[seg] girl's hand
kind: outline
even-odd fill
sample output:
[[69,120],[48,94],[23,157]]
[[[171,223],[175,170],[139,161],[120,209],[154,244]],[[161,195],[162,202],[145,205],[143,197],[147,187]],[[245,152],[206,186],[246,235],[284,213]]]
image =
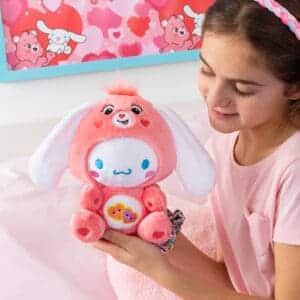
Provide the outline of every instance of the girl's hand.
[[157,280],[160,274],[166,274],[171,267],[167,258],[161,251],[158,247],[154,245],[144,241],[137,237],[124,234],[111,230],[107,230],[104,234],[103,239],[93,243],[93,246],[98,249],[105,252],[113,257],[120,262],[129,266],[143,273],[147,276]]

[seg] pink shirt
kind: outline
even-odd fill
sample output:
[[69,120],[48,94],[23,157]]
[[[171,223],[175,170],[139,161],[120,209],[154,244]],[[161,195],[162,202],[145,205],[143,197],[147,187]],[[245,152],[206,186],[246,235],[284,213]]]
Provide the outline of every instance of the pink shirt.
[[295,245],[300,245],[300,131],[298,131],[275,150],[272,154],[255,164],[248,166],[241,166],[234,160],[233,149],[238,133],[224,134],[215,132],[206,144],[206,148],[215,162],[217,173],[216,185],[209,196],[215,218],[217,231],[227,269],[233,285],[238,292],[263,297],[272,297],[274,290],[274,280],[273,241]]

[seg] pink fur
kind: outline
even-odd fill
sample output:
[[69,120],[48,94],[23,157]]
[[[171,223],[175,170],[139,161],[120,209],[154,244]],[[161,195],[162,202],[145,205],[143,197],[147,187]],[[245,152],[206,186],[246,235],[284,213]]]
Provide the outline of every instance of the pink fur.
[[[88,183],[93,183],[95,182],[88,172],[86,165],[86,157],[93,146],[113,137],[120,137],[129,136],[141,139],[150,144],[157,154],[163,164],[159,166],[157,174],[147,185],[158,181],[169,175],[174,169],[176,165],[176,158],[175,147],[171,132],[166,122],[155,109],[152,104],[139,96],[113,95],[108,95],[100,102],[83,118],[77,131],[70,150],[69,161],[69,165],[73,174]],[[111,119],[101,114],[101,110],[105,104],[110,104],[113,103],[118,111],[126,111],[136,119],[136,125],[125,130],[112,126]],[[145,109],[142,117],[135,117],[130,111],[130,107],[132,103],[139,104]],[[148,121],[150,125],[147,129],[142,123]]]
[[[69,157],[69,166],[73,174],[88,184],[88,188],[82,192],[80,204],[81,210],[73,216],[72,221],[73,232],[77,238],[85,242],[90,242],[100,239],[108,227],[106,211],[111,220],[133,225],[117,229],[128,234],[137,234],[142,238],[150,242],[160,244],[164,242],[170,237],[171,229],[171,224],[165,212],[166,206],[166,199],[156,182],[168,176],[174,169],[176,165],[176,155],[174,141],[170,130],[166,122],[150,103],[139,96],[136,88],[126,86],[119,84],[112,88],[108,89],[108,95],[90,110],[80,123],[70,148]],[[96,147],[108,141],[125,138],[132,138],[143,141],[153,149],[157,157],[157,168],[146,173],[142,183],[129,187],[111,186],[103,183],[101,170],[89,170],[88,164],[89,156]],[[121,195],[126,195],[138,202],[141,209],[138,213],[131,208],[116,202],[107,209],[104,205]],[[114,121],[116,117],[121,118],[126,115],[130,120],[130,125],[120,128]],[[113,105],[114,109],[113,113],[107,115],[102,112],[108,105]],[[136,114],[131,110],[133,105],[138,105],[144,111],[140,114]]]
[[134,86],[125,85],[122,81],[119,81],[113,86],[107,88],[106,91],[108,94],[113,95],[117,95],[134,96],[138,96],[138,91],[136,87]]
[[161,211],[153,211],[155,212],[151,213],[145,217],[138,228],[138,234],[142,239],[155,243],[161,244],[165,242],[166,241],[166,237],[169,237],[171,233],[171,226],[169,226],[169,220],[166,216],[165,212]]

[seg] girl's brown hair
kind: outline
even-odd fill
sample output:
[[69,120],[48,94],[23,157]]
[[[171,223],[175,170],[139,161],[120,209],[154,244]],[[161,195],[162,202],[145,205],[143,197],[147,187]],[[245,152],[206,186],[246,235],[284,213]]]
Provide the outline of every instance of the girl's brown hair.
[[[290,31],[288,27],[282,23],[280,19],[254,1],[250,0],[216,0],[212,6],[208,9],[203,25],[203,35],[206,32],[211,32],[223,34],[229,34],[236,33],[246,38],[249,43],[261,54],[268,67],[274,74],[279,79],[288,84],[300,87],[300,42],[296,37],[294,33]],[[300,4],[299,0],[276,0],[299,20],[300,16]],[[298,126],[300,126],[300,100],[289,100],[290,114],[291,120]]]

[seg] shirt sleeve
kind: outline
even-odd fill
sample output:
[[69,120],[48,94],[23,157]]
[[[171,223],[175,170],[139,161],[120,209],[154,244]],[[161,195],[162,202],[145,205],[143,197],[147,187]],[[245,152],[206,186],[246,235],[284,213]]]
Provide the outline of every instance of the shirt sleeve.
[[300,245],[300,159],[297,159],[288,167],[284,173],[282,178],[277,200],[278,201],[273,238],[273,241],[286,244],[295,245]]

